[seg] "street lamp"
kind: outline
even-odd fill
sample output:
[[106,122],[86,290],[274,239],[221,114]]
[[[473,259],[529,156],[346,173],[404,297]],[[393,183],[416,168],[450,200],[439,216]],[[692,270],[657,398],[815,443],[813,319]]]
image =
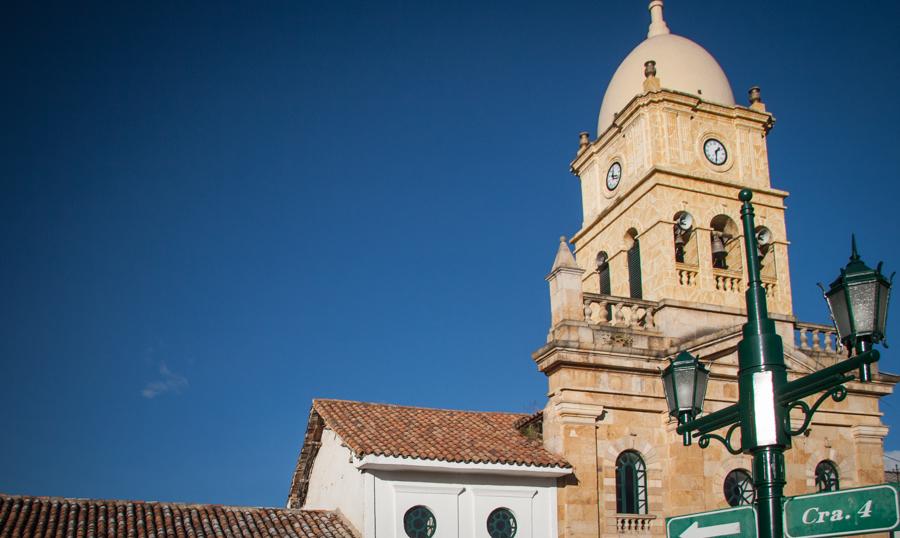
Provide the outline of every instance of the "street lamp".
[[[669,411],[670,415],[676,418],[680,424],[685,424],[701,412],[709,377],[709,371],[706,367],[699,363],[698,359],[686,351],[681,351],[665,369],[662,374]],[[686,431],[683,435],[683,441],[686,447],[691,444],[691,433]]]
[[[823,291],[841,341],[848,350],[848,357],[854,350],[858,353],[868,351],[873,343],[877,343],[884,340],[887,311],[893,275],[888,279],[881,272],[881,263],[873,270],[864,263],[858,255],[855,237],[852,237],[852,254],[846,267],[841,269],[841,275],[831,283],[828,291]],[[868,363],[860,367],[860,381],[868,381],[872,378]]]
[[[691,436],[697,436],[700,448],[706,448],[713,439],[720,441],[731,454],[752,454],[758,530],[760,538],[781,538],[783,534],[783,490],[786,480],[784,451],[791,447],[791,438],[806,431],[815,412],[829,398],[839,403],[848,395],[843,383],[856,379],[847,373],[859,368],[861,382],[869,381],[868,366],[879,359],[879,352],[869,347],[883,338],[891,281],[881,276],[880,267],[873,271],[859,260],[854,241],[852,260],[826,294],[841,339],[856,348],[856,354],[843,361],[788,383],[782,340],[767,312],[766,293],[760,278],[760,259],[748,254],[748,288],[746,292],[747,323],[743,327],[741,340],[737,345],[739,402],[699,418],[709,373],[693,356],[682,351],[662,373],[669,413],[678,418],[677,432],[683,435],[683,443],[689,446]],[[751,190],[743,189],[739,195],[746,253],[757,253],[759,246],[754,221]],[[790,413],[798,409],[804,416],[799,428],[792,428]],[[811,406],[802,399],[823,392]],[[740,427],[740,445],[735,448],[732,437]],[[712,433],[726,426],[728,431],[723,435]]]

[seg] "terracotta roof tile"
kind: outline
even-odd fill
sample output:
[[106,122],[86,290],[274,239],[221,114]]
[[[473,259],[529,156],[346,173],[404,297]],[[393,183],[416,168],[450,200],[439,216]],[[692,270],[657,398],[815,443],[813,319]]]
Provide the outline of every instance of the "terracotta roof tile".
[[71,499],[67,498],[19,496],[0,494],[0,538],[357,538],[357,533],[335,513],[328,511],[241,507],[135,501]]
[[530,439],[517,431],[516,424],[531,417],[525,414],[447,410],[336,400],[314,400],[312,409],[321,416],[327,428],[331,428],[357,456],[378,455],[427,459],[451,462],[496,463],[553,467],[569,467],[568,463],[544,449],[539,441]]

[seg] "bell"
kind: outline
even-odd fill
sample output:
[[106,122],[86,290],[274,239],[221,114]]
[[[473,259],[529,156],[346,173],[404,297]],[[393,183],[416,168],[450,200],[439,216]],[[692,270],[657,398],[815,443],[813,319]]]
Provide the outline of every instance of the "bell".
[[711,233],[711,246],[713,262],[713,267],[720,269],[728,269],[727,258],[727,251],[725,247],[726,242],[730,240],[731,236],[719,231],[713,230]]
[[713,231],[712,236],[711,243],[712,253],[716,254],[726,253],[725,245],[723,239],[722,233]]

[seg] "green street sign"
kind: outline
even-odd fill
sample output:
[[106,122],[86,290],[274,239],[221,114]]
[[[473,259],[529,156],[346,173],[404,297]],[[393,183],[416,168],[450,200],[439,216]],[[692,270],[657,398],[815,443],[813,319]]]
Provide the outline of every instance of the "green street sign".
[[758,535],[756,511],[753,506],[749,505],[726,509],[666,518],[666,533],[669,538],[708,538],[729,537],[754,538]]
[[894,530],[900,523],[900,504],[896,485],[881,485],[790,497],[785,501],[783,514],[785,537],[790,538],[811,538],[855,535]]

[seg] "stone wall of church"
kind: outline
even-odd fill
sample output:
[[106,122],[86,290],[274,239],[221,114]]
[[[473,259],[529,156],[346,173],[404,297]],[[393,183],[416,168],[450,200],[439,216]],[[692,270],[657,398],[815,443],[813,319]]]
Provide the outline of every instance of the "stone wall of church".
[[[608,365],[600,368],[561,366],[549,376],[551,396],[544,411],[545,447],[565,457],[575,468],[575,477],[563,483],[559,493],[559,534],[568,538],[629,535],[640,536],[663,536],[665,517],[728,507],[723,487],[729,471],[752,469],[749,455],[732,455],[716,440],[705,450],[695,444],[685,448],[672,420],[667,414],[661,380],[654,366],[662,366],[664,362],[643,359],[622,348],[618,353],[594,357],[590,362]],[[838,470],[842,489],[883,482],[882,441],[888,430],[881,424],[877,398],[891,389],[888,384],[863,385],[852,383],[850,396],[843,402],[827,402],[815,417],[808,434],[794,438],[793,448],[787,451],[787,496],[816,491],[814,472],[818,462],[831,461]],[[616,461],[625,451],[637,452],[646,467],[647,513],[627,514],[617,512]],[[717,359],[707,397],[708,412],[733,404],[737,399],[736,368],[733,358]],[[739,434],[735,435],[735,444],[739,445]]]

